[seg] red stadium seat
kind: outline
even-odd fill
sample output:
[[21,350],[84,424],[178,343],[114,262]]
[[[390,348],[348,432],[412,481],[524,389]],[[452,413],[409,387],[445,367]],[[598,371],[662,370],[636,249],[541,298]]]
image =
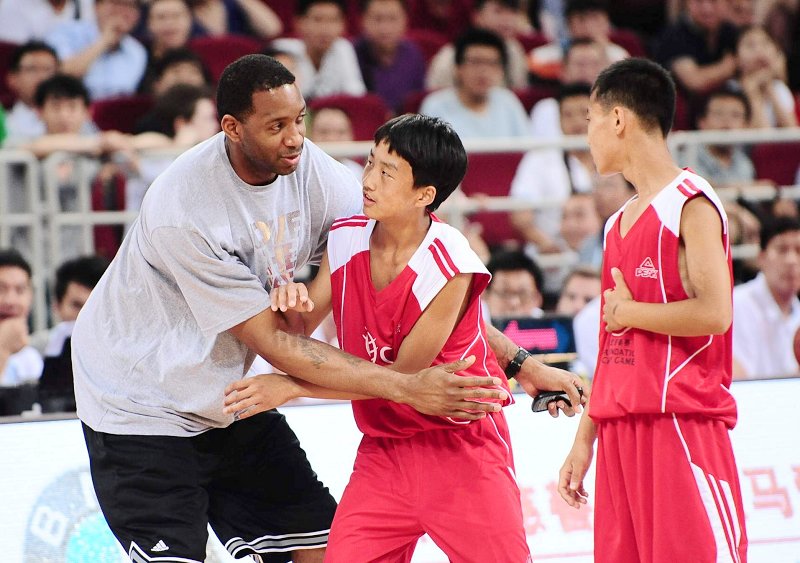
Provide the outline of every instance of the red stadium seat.
[[757,179],[770,180],[781,186],[794,184],[800,161],[800,142],[792,142],[789,143],[762,144],[754,147],[751,156],[756,172]]
[[264,42],[254,38],[238,35],[226,35],[224,36],[216,36],[198,37],[190,40],[188,47],[199,56],[210,73],[214,83],[218,82],[223,70],[232,62],[242,56],[260,52],[265,46]]
[[152,109],[154,102],[149,95],[132,95],[110,98],[93,102],[90,109],[93,121],[101,130],[114,130],[126,133],[133,133],[139,119]]
[[538,102],[543,99],[554,97],[558,96],[558,87],[554,86],[540,85],[532,86],[522,89],[514,89],[514,92],[517,96],[527,112],[530,113],[534,105]]
[[[478,153],[469,154],[468,170],[461,186],[464,193],[469,196],[477,194],[485,194],[491,196],[508,196],[515,173],[523,154],[517,151],[516,153],[508,153],[484,154]],[[470,220],[481,224],[483,228],[483,237],[489,246],[497,246],[509,241],[520,242],[521,238],[509,221],[508,213],[502,212],[479,212],[471,215]]]
[[611,42],[620,46],[627,50],[632,57],[646,57],[647,55],[643,42],[637,33],[633,31],[625,29],[613,29],[609,35],[609,39]]
[[402,109],[403,113],[418,113],[422,103],[425,97],[430,94],[433,90],[424,90],[409,93],[405,98]]
[[525,52],[527,53],[536,48],[544,45],[549,42],[544,34],[537,32],[533,32],[533,33],[517,35],[517,39],[521,44]]
[[426,29],[408,29],[406,33],[406,38],[416,43],[422,52],[427,65],[431,60],[441,48],[449,42],[448,37],[435,31]]
[[3,41],[0,41],[0,102],[4,107],[9,108],[13,105],[16,100],[16,96],[7,85],[6,78],[11,65],[11,59],[15,50],[19,47],[19,45]]
[[354,138],[357,141],[373,139],[375,130],[391,117],[391,112],[381,97],[373,94],[367,94],[362,96],[338,95],[329,96],[313,99],[308,105],[312,113],[323,108],[333,108],[340,109],[350,117],[352,123]]

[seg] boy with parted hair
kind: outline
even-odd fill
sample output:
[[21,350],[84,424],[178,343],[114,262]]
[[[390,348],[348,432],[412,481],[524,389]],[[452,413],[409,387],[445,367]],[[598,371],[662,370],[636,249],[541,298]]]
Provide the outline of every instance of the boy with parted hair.
[[588,141],[599,174],[620,173],[636,187],[636,195],[605,223],[600,348],[590,406],[582,418],[575,441],[559,474],[559,492],[566,502],[577,509],[588,501],[583,482],[598,440],[595,513],[595,562],[746,562],[747,543],[741,493],[728,431],[736,424],[736,404],[729,390],[732,373],[731,320],[731,261],[726,214],[718,197],[705,179],[674,164],[665,142],[674,114],[675,86],[665,69],[645,59],[630,59],[613,64],[601,73],[591,90]]
[[[452,192],[466,173],[467,155],[459,138],[450,126],[437,118],[405,114],[379,127],[363,176],[364,214],[334,221],[320,272],[308,288],[301,284],[288,284],[272,290],[272,309],[284,311],[287,323],[310,331],[332,308],[340,344],[345,351],[402,373],[473,356],[477,359],[463,374],[499,377],[507,394],[507,381],[488,342],[479,299],[491,275],[459,231],[439,221],[432,213]],[[418,539],[427,532],[452,561],[530,561],[507,424],[501,410],[473,422],[454,417],[426,416],[395,402],[359,395],[335,393],[297,381],[298,396],[352,398],[355,420],[364,434],[350,479],[333,522],[325,561],[410,561]],[[226,403],[230,412],[248,409],[258,413],[260,396],[273,384],[273,375],[247,379],[229,387]],[[481,540],[475,543],[472,530],[481,529]]]

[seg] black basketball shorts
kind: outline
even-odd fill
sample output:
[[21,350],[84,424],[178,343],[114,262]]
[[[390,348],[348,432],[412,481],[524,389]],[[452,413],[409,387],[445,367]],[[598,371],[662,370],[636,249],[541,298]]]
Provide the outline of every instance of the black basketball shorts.
[[193,437],[181,437],[105,434],[83,425],[90,461],[91,474],[101,509],[113,533],[135,563],[152,561],[189,563],[205,561],[208,522],[224,546],[236,558],[258,553],[265,563],[289,562],[292,551],[325,547],[336,506],[335,500],[313,471],[295,435],[281,414],[273,410],[234,423],[226,428],[210,430]]

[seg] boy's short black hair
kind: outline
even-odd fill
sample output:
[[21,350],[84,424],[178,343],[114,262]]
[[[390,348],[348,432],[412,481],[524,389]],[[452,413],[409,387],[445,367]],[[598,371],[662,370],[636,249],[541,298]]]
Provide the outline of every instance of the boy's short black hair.
[[542,271],[535,261],[524,252],[520,250],[500,250],[492,254],[487,265],[487,269],[494,279],[496,272],[507,271],[527,271],[534,279],[537,289],[542,293],[544,280]]
[[0,249],[0,268],[7,267],[16,267],[24,270],[27,274],[28,278],[32,278],[32,270],[28,261],[24,258],[20,252],[12,248],[8,248],[4,249]]
[[744,92],[739,88],[730,86],[723,86],[708,94],[703,103],[701,112],[698,117],[703,118],[707,116],[710,104],[715,99],[730,98],[738,100],[744,106],[745,112],[745,117],[748,122],[750,121],[752,113],[752,108],[748,98]]
[[106,258],[99,256],[84,256],[63,262],[57,270],[55,275],[54,294],[56,302],[61,302],[65,296],[69,283],[75,283],[83,286],[92,289],[96,286],[109,264],[109,262]]
[[221,118],[228,114],[243,122],[253,111],[252,99],[254,93],[267,90],[294,83],[296,78],[288,69],[275,59],[269,56],[261,54],[252,54],[243,56],[226,67],[221,76],[217,88],[216,100],[217,104],[217,115]]
[[296,5],[295,14],[298,16],[305,16],[311,7],[317,4],[334,4],[339,7],[343,16],[347,14],[347,6],[344,0],[297,0]]
[[450,124],[438,118],[416,114],[405,114],[389,121],[377,129],[374,136],[375,145],[386,142],[390,152],[394,152],[408,162],[411,167],[415,188],[432,185],[436,190],[434,201],[425,208],[432,213],[458,186],[466,173],[468,158],[461,140]]
[[564,100],[571,97],[583,96],[588,97],[591,95],[591,85],[584,82],[574,82],[570,83],[564,84],[558,89],[557,98],[559,104]]
[[800,222],[797,218],[782,216],[765,219],[762,223],[760,234],[760,247],[762,251],[766,250],[771,240],[777,236],[784,234],[788,232],[800,231]]
[[82,99],[87,107],[90,105],[90,99],[88,91],[81,80],[73,76],[65,74],[56,74],[40,83],[36,90],[34,99],[36,107],[42,108],[49,99]]
[[458,66],[464,63],[465,54],[468,47],[476,45],[492,47],[496,49],[500,54],[503,68],[506,68],[508,63],[508,56],[503,39],[497,34],[489,30],[478,28],[471,28],[466,31],[456,39],[454,43],[455,53],[455,61]]
[[54,59],[58,62],[58,56],[56,52],[51,46],[44,42],[36,40],[31,40],[17,47],[12,54],[9,63],[9,70],[13,72],[19,72],[21,62],[26,54],[38,52],[46,52],[52,55]]
[[596,101],[608,109],[615,105],[620,105],[632,111],[645,126],[652,129],[658,127],[665,138],[672,126],[675,109],[675,84],[668,72],[658,64],[645,58],[629,58],[614,63],[601,72],[591,89]]

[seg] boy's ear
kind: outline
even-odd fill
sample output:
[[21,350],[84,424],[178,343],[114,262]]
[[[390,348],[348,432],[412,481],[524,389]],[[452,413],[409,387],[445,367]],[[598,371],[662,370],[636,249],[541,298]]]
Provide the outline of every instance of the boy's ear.
[[426,207],[431,204],[434,200],[437,192],[435,186],[427,185],[429,186],[424,186],[417,189],[418,203],[419,207]]
[[625,130],[626,124],[626,112],[623,107],[619,106],[615,106],[612,111],[613,115],[615,131],[618,136]]

